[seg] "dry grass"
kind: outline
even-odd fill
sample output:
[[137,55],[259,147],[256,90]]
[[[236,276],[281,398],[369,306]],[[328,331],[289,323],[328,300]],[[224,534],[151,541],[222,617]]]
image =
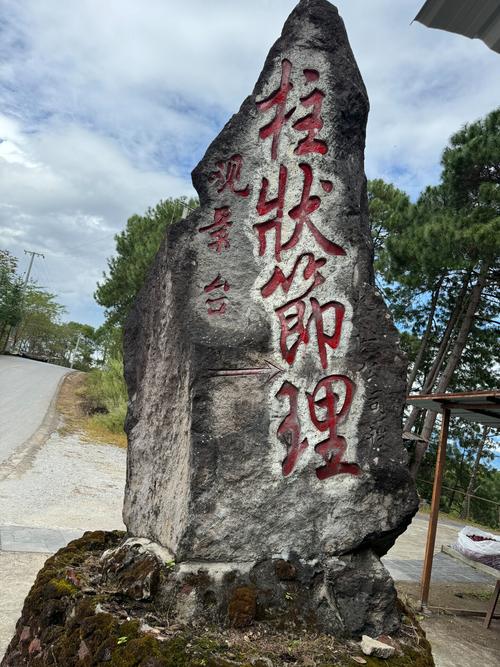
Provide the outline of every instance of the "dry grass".
[[63,435],[77,433],[84,441],[110,444],[124,448],[128,445],[125,433],[114,433],[105,428],[102,424],[96,422],[95,418],[89,413],[84,394],[86,374],[82,372],[76,372],[67,376],[64,381],[57,400],[57,410],[63,418],[63,423],[59,429],[59,433]]

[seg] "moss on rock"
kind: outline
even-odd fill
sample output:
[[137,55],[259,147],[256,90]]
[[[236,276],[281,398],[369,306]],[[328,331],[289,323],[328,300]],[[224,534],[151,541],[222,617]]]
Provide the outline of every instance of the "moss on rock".
[[[314,664],[318,667],[354,667],[353,657],[361,654],[359,647],[351,642],[338,641],[330,635],[308,632],[303,629],[281,629],[271,622],[255,622],[256,589],[248,586],[235,586],[228,605],[230,627],[197,627],[179,624],[154,600],[136,600],[132,584],[128,595],[122,590],[110,589],[103,573],[100,558],[104,551],[119,546],[124,533],[87,533],[47,560],[28,595],[12,641],[2,662],[2,667],[107,667],[272,667],[284,666],[292,662],[304,666]],[[405,609],[403,632],[390,638],[397,647],[398,655],[386,660],[364,656],[368,667],[430,667],[434,666],[429,645],[415,618]],[[205,586],[206,582],[192,578],[191,585],[194,589]],[[287,568],[286,578],[291,578]]]

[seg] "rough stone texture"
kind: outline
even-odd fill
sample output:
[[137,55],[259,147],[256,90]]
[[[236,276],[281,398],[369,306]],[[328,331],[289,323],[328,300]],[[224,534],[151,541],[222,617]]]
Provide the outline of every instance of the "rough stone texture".
[[[159,555],[158,550],[150,550],[150,545],[126,542],[120,533],[93,532],[74,541],[47,560],[27,597],[13,638],[1,663],[2,667],[80,667],[84,666],[115,667],[243,667],[251,664],[257,667],[284,667],[288,664],[349,666],[360,650],[352,641],[344,642],[325,634],[311,633],[292,615],[296,606],[291,593],[284,601],[288,607],[288,616],[283,614],[264,620],[251,620],[252,626],[248,627],[249,617],[262,611],[262,591],[255,585],[240,586],[235,580],[228,588],[231,614],[223,624],[196,627],[173,619],[172,609],[167,606],[161,586],[179,577],[170,565],[160,565],[158,572],[160,587],[150,600],[138,600],[135,594],[143,585],[143,575],[138,571],[136,582],[124,590],[120,589],[119,575],[124,546],[140,563],[145,553]],[[429,644],[414,617],[403,608],[404,628],[390,638],[398,654],[386,662],[387,667],[434,667]],[[184,583],[184,595],[201,594],[208,584],[208,578],[200,573]],[[370,665],[380,664],[376,658],[366,658]],[[241,622],[242,628],[236,628],[234,621]],[[213,606],[207,596],[207,608]]]
[[339,637],[359,636],[366,631],[378,636],[383,630],[391,632],[398,628],[399,620],[391,578],[385,569],[371,552],[356,553],[325,560],[304,561],[292,556],[290,561],[266,559],[255,563],[209,563],[183,562],[175,567],[159,592],[162,603],[179,622],[194,624],[228,624],[233,627],[243,627],[257,621],[272,620],[284,627],[290,624],[321,632],[329,632]]
[[[281,37],[271,50],[253,92],[210,147],[192,177],[200,198],[200,208],[168,231],[148,279],[133,308],[125,330],[125,371],[130,397],[127,425],[129,444],[124,519],[130,534],[149,538],[169,549],[177,562],[255,563],[299,556],[303,566],[314,562],[325,590],[325,616],[335,631],[339,612],[343,627],[377,626],[377,632],[390,631],[398,624],[393,585],[378,561],[410,521],[417,508],[416,492],[407,470],[401,436],[406,364],[387,310],[374,288],[363,157],[368,99],[337,10],[325,0],[302,0],[287,20]],[[281,109],[269,98],[281,85],[287,96]],[[266,136],[275,118],[284,120],[280,137]],[[235,369],[263,369],[261,374],[221,375]],[[341,599],[351,597],[351,608],[338,612],[337,587]]]

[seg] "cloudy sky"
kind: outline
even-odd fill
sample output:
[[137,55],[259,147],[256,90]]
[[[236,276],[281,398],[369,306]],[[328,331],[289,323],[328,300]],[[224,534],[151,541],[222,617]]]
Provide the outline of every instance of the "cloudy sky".
[[[32,277],[57,294],[68,310],[67,318],[99,325],[104,317],[91,296],[114,248],[113,235],[122,229],[128,217],[167,197],[193,194],[189,175],[208,145],[253,86],[266,56],[295,0],[91,0],[0,0],[0,245],[19,257],[22,271],[28,262],[23,249],[42,251],[46,259],[36,259]],[[338,0],[338,5],[371,100],[366,153],[368,176],[388,179],[415,197],[423,187],[439,178],[439,156],[450,135],[464,123],[479,118],[499,104],[500,58],[482,43],[410,23],[424,0]]]

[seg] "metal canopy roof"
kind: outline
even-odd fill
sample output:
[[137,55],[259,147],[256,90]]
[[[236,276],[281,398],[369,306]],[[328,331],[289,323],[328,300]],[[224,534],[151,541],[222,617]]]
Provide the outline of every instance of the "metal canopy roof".
[[427,0],[422,8],[414,19],[427,27],[440,29],[459,34],[472,38],[480,38],[490,49],[500,53],[500,0]]
[[414,406],[435,411],[441,411],[445,408],[449,409],[451,416],[455,416],[470,421],[494,427],[500,427],[500,389],[486,390],[457,393],[418,395],[410,395],[407,399],[407,403]]

